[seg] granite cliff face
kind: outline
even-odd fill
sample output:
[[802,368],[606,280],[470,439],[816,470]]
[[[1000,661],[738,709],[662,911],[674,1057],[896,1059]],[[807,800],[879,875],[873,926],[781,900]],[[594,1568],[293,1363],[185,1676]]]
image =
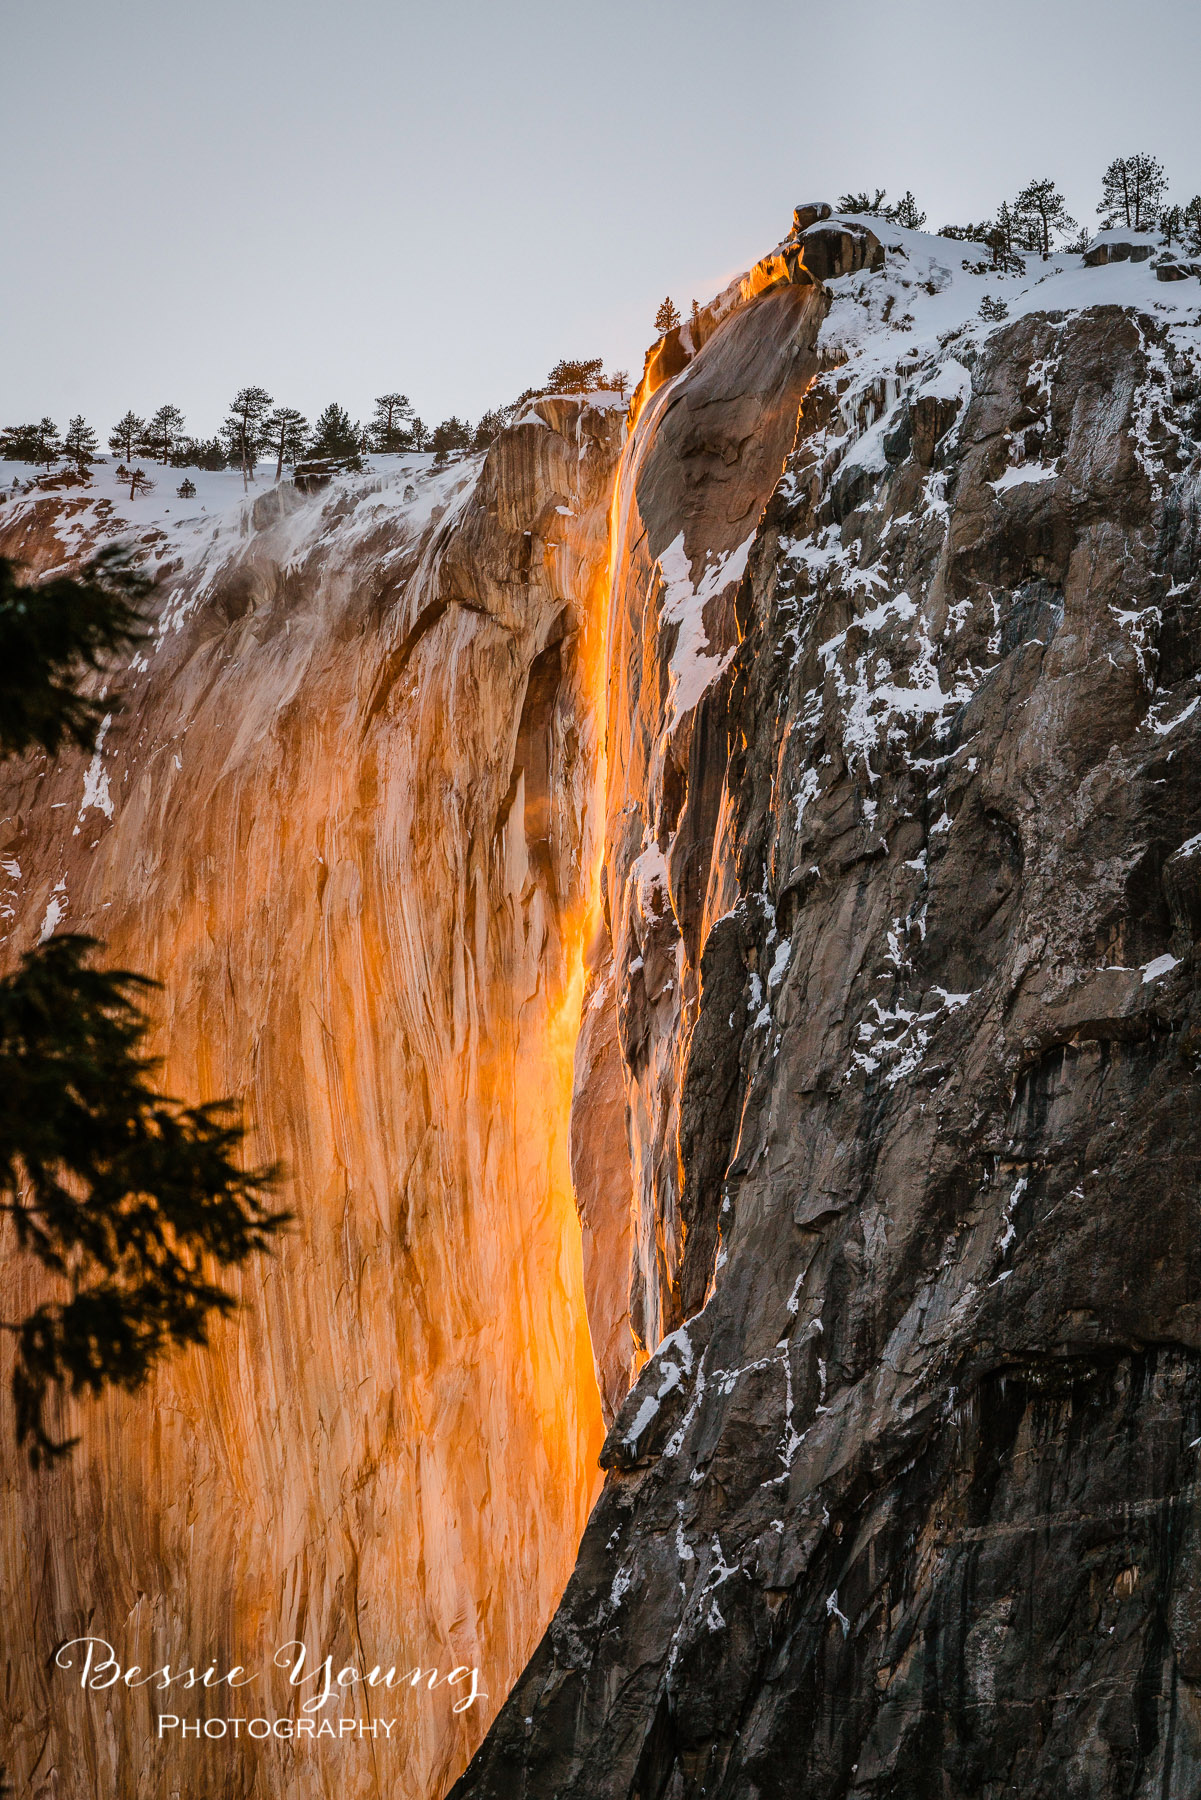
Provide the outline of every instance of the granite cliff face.
[[[605,1484],[557,1617],[463,1780],[455,1800],[936,1796],[1178,1796],[1201,1783],[1201,1551],[1196,1540],[1201,1418],[1197,936],[1201,929],[1201,294],[1064,256],[1005,283],[948,242],[883,228],[884,257],[827,258],[820,287],[797,287],[796,257],[692,354],[686,343],[641,412],[620,474],[611,602],[604,924],[593,943],[573,1121],[576,1154],[625,1088],[630,1158],[611,1158],[614,1216],[629,1218],[629,1323],[602,1335],[642,1369],[623,1403],[613,1353]],[[1011,317],[979,317],[989,284]]]
[[[430,1795],[460,1771],[560,1596],[596,1486],[601,1430],[568,1165],[567,1124],[583,930],[596,843],[595,583],[605,577],[610,479],[623,432],[620,409],[554,398],[538,403],[486,459],[348,478],[306,499],[287,484],[215,518],[178,506],[143,538],[163,577],[155,638],[120,677],[127,698],[94,759],[4,770],[3,841],[9,955],[56,926],[105,936],[108,959],[162,978],[155,1010],[167,1092],[245,1095],[256,1158],[283,1160],[296,1232],[245,1278],[245,1307],[204,1351],[171,1362],[148,1393],[82,1409],[82,1445],[67,1466],[38,1477],[4,1457],[0,1569],[3,1756],[22,1796]],[[322,1715],[401,1720],[392,1743],[159,1743],[154,1715],[285,1714],[296,1698],[270,1654],[292,1638],[340,1666],[477,1666],[489,1698],[455,1716],[468,1685],[354,1697]],[[0,549],[46,567],[120,532],[121,506],[72,487],[24,495],[0,509]],[[125,1665],[268,1669],[244,1694],[87,1694],[50,1660],[59,1643],[88,1632],[107,1638]],[[5,1317],[32,1297],[12,1260],[5,1268]]]
[[[1190,1795],[1201,1781],[1201,1554],[1194,1542],[1201,1416],[1196,954],[1201,909],[1201,290],[1144,262],[1059,257],[999,279],[978,249],[805,207],[785,243],[650,352],[628,431],[602,402],[544,399],[477,464],[344,482],[306,501],[284,485],[223,525],[180,523],[147,542],[166,570],[160,637],[93,765],[9,772],[10,949],[57,925],[101,929],[119,957],[164,976],[162,1046],[182,1092],[247,1091],[262,1151],[290,1162],[302,1226],[209,1353],[171,1367],[147,1399],[93,1413],[75,1466],[40,1483],[10,1471],[4,1502],[4,1616],[39,1652],[86,1628],[154,1652],[244,1660],[245,1643],[302,1636],[346,1659],[480,1662],[498,1718],[453,1792],[458,1800],[847,1800]],[[436,1795],[462,1767],[487,1717],[414,1704],[403,1752],[161,1754],[137,1708],[87,1705],[25,1651],[6,1648],[5,1717],[30,1794],[171,1796],[202,1775],[222,1795]],[[114,525],[71,491],[8,503],[0,547],[49,565]],[[562,1592],[595,1485],[602,1408],[604,1485]]]

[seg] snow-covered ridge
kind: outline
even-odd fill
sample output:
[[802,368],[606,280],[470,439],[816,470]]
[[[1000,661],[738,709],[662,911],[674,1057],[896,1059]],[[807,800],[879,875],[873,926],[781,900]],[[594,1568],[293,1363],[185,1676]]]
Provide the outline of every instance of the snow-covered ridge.
[[[1076,252],[1026,257],[1024,272],[1005,273],[991,268],[988,247],[904,229],[873,220],[887,252],[882,271],[863,270],[830,282],[831,304],[818,344],[830,364],[853,363],[850,386],[841,385],[840,406],[853,437],[868,430],[904,396],[967,397],[966,370],[985,341],[1017,319],[1043,313],[1068,315],[1098,306],[1118,306],[1142,313],[1201,344],[1201,281],[1160,282],[1153,260],[1122,261],[1090,268]],[[875,396],[866,419],[862,403],[874,387]],[[856,459],[867,460],[875,447],[864,444]]]
[[[150,573],[183,573],[220,548],[229,548],[252,531],[286,516],[294,522],[298,551],[321,534],[323,518],[332,508],[343,521],[350,510],[361,523],[378,523],[382,514],[403,515],[415,531],[423,529],[435,509],[479,470],[481,457],[465,457],[436,467],[431,453],[365,456],[362,474],[339,474],[314,494],[300,495],[287,475],[277,484],[269,467],[261,465],[256,479],[245,485],[240,470],[212,471],[145,466],[154,488],[131,499],[128,483],[117,478],[115,457],[98,462],[84,481],[19,462],[0,463],[0,525],[8,527],[54,498],[54,532],[66,566],[108,541],[131,541],[142,549]],[[193,496],[181,497],[177,490],[187,480],[196,489]]]

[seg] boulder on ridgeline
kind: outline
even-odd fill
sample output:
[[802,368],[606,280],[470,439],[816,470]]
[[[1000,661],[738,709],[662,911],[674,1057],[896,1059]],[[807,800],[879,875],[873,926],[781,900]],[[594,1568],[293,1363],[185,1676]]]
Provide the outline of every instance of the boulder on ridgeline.
[[793,237],[798,237],[814,224],[832,217],[832,208],[828,202],[812,202],[801,204],[794,208]]
[[1127,260],[1138,262],[1149,260],[1155,248],[1154,241],[1144,234],[1118,230],[1100,232],[1093,238],[1084,254],[1084,265],[1094,267]]
[[875,271],[884,265],[884,249],[880,240],[872,230],[856,221],[838,220],[828,223],[823,221],[813,224],[799,234],[798,245],[804,268],[817,280],[827,281],[867,268]]

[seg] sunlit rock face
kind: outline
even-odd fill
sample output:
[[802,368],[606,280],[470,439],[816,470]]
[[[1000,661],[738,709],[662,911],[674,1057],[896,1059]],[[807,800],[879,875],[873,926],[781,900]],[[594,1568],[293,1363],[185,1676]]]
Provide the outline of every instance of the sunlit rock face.
[[[70,756],[2,771],[8,956],[54,926],[102,935],[108,959],[162,979],[152,1005],[167,1090],[190,1098],[244,1094],[256,1160],[281,1159],[297,1227],[276,1255],[244,1273],[242,1311],[202,1350],[170,1363],[146,1393],[80,1409],[81,1447],[62,1469],[34,1477],[5,1455],[0,1613],[4,1620],[3,1753],[23,1795],[160,1800],[173,1796],[432,1796],[460,1770],[554,1609],[596,1488],[600,1422],[568,1165],[567,1124],[585,912],[597,853],[598,586],[606,577],[608,506],[622,415],[569,398],[541,402],[481,460],[341,481],[307,498],[285,485],[222,518],[146,534],[164,574],[154,638],[120,681],[127,697],[91,767]],[[263,1668],[290,1638],[342,1665],[478,1666],[489,1698],[455,1717],[464,1688],[359,1696],[323,1715],[399,1718],[391,1745],[159,1744],[154,1714],[286,1713],[293,1698],[279,1674],[234,1696],[83,1695],[48,1659],[58,1643],[88,1632],[106,1637],[126,1664]],[[4,507],[0,546],[46,568],[118,529],[118,512],[69,490]],[[4,1316],[32,1303],[36,1288],[13,1258],[4,1264]]]
[[[650,354],[614,509],[603,928],[594,935],[572,1131],[577,1168],[625,1087],[630,1156],[603,1151],[585,1199],[589,1230],[629,1245],[629,1297],[605,1293],[607,1480],[557,1616],[454,1795],[457,1800],[1063,1800],[1153,1800],[1195,1792],[1201,1770],[1201,1552],[1195,1519],[1201,1433],[1201,1270],[1198,1263],[1201,874],[1201,349],[1195,283],[1160,287],[1150,266],[1051,258],[1000,284],[982,249],[879,225],[882,258],[848,226],[798,218],[798,234],[826,233],[822,283],[797,281],[790,245]],[[762,428],[742,418],[741,381],[764,402]]]
[[[703,1298],[715,1256],[717,1200],[712,1179],[701,1177],[682,1192],[681,1151],[687,1054],[697,1016],[702,958],[715,919],[728,912],[735,896],[722,784],[732,659],[739,639],[734,598],[793,435],[800,401],[817,368],[813,344],[826,308],[816,285],[784,283],[738,307],[713,330],[707,317],[677,334],[682,371],[645,397],[621,467],[614,506],[607,699],[606,836],[599,929],[593,943],[573,1120],[577,1185],[585,1224],[604,1213],[598,1190],[629,1194],[629,1207],[609,1203],[626,1232],[605,1263],[629,1273],[619,1330],[611,1326],[618,1305],[598,1283],[588,1288],[609,1417],[647,1355]],[[707,1069],[709,1111],[728,1112],[737,1073],[737,1058]],[[625,1090],[629,1170],[621,1167],[625,1143],[605,1123],[617,1087]]]

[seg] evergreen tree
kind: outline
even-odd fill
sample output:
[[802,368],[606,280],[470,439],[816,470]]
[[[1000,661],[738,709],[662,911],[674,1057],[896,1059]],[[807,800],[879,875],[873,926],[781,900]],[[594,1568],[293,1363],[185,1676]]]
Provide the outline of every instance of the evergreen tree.
[[188,477],[177,487],[177,495],[179,498],[188,499],[195,497],[197,491],[195,485]]
[[1052,234],[1065,234],[1076,225],[1076,221],[1068,215],[1064,199],[1051,179],[1031,180],[1014,201],[1013,214],[1027,232],[1027,246],[1045,257],[1050,255]]
[[0,455],[9,461],[34,462],[38,460],[39,430],[38,424],[30,423],[7,427],[0,431]]
[[75,463],[81,473],[86,473],[98,453],[98,440],[95,432],[81,415],[76,415],[70,420],[63,442],[64,454]]
[[145,440],[147,426],[143,419],[131,411],[127,411],[110,432],[108,443],[109,449],[118,454],[127,461],[132,459],[136,447],[141,445]]
[[444,460],[451,451],[466,450],[471,447],[472,435],[468,424],[453,414],[434,428],[431,440],[431,447],[439,460]]
[[999,321],[1008,316],[1008,306],[1003,300],[995,299],[989,295],[985,295],[980,304],[979,311],[981,317],[991,322]]
[[63,454],[63,446],[57,426],[51,418],[44,416],[39,422],[8,427],[0,434],[0,452],[6,459],[51,464]]
[[282,1220],[265,1205],[271,1170],[245,1171],[235,1161],[243,1133],[228,1102],[186,1107],[156,1091],[144,1045],[149,1020],[137,1000],[156,985],[130,972],[92,967],[93,939],[63,935],[26,954],[17,970],[0,981],[0,1191],[14,1223],[17,1245],[69,1288],[69,1298],[42,1301],[16,1330],[17,1356],[12,1382],[18,1442],[27,1446],[33,1466],[65,1454],[77,1440],[52,1436],[45,1414],[51,1391],[98,1394],[108,1384],[136,1390],[171,1347],[205,1343],[209,1316],[231,1313],[236,1302],[207,1273],[209,1258],[228,1268],[267,1248]]
[[419,452],[425,452],[429,450],[431,435],[429,429],[418,415],[414,415],[409,426],[409,433],[412,450]]
[[614,389],[624,399],[630,380],[629,372],[621,368],[612,372],[608,379],[610,387]]
[[[55,1286],[26,1318],[3,1326],[17,1341],[12,1387],[18,1439],[35,1467],[66,1454],[76,1440],[53,1434],[46,1414],[53,1396],[143,1386],[156,1363],[175,1346],[205,1343],[208,1318],[232,1311],[235,1301],[210,1277],[210,1262],[231,1268],[267,1247],[286,1219],[266,1206],[274,1171],[239,1167],[242,1130],[228,1101],[188,1107],[157,1092],[144,1048],[147,1020],[137,1001],[155,985],[129,972],[92,966],[93,940],[64,934],[38,945],[0,983],[0,1203],[13,1221],[17,1250],[40,1264]],[[116,704],[79,695],[80,679],[143,637],[140,604],[148,586],[118,551],[108,551],[75,578],[57,577],[31,588],[18,584],[13,564],[0,559],[0,752],[18,756],[38,746],[52,754],[67,741],[91,750],[104,713]]]
[[263,422],[263,447],[275,450],[277,458],[275,480],[280,481],[285,462],[293,464],[304,455],[307,431],[307,419],[295,409],[285,407],[274,409]]
[[109,547],[76,577],[51,577],[29,587],[18,583],[16,565],[0,557],[0,758],[21,755],[36,747],[54,756],[68,742],[90,751],[105,713],[112,710],[112,700],[81,695],[80,684],[115,655],[138,644],[142,636],[141,602],[150,584],[134,572],[126,551]]
[[874,196],[865,191],[845,194],[839,197],[835,209],[837,213],[850,215],[869,214],[891,217],[891,211],[886,204],[886,190],[876,189]]
[[34,446],[35,454],[31,460],[51,466],[62,454],[62,445],[58,428],[49,416],[43,416],[34,430]]
[[1159,228],[1163,234],[1165,245],[1170,248],[1175,243],[1181,243],[1184,232],[1184,210],[1178,205],[1173,205],[1162,212],[1159,223]]
[[346,460],[358,465],[359,455],[360,428],[352,423],[348,411],[332,402],[318,417],[308,449],[309,456],[322,459]]
[[388,393],[376,398],[374,416],[369,427],[370,447],[379,453],[395,453],[411,447],[409,423],[413,415],[413,408],[407,396],[401,393]]
[[1103,176],[1102,198],[1096,209],[1106,229],[1122,226],[1134,230],[1149,230],[1154,227],[1167,185],[1165,170],[1156,159],[1144,152],[1112,161]]
[[1193,197],[1182,209],[1181,234],[1183,243],[1188,253],[1193,256],[1201,255],[1201,195]]
[[230,463],[241,467],[245,487],[253,475],[262,443],[262,427],[265,416],[273,405],[272,397],[261,386],[247,386],[236,394],[221,432]]
[[990,246],[991,235],[996,231],[996,220],[986,220],[975,223],[968,223],[961,226],[948,224],[939,229],[938,235],[957,241],[965,241]]
[[547,378],[547,391],[561,393],[575,393],[588,391],[598,386],[603,366],[603,359],[598,357],[589,359],[561,359],[550,371]]
[[207,440],[198,440],[192,446],[192,466],[207,471],[223,471],[228,465],[228,459],[220,437],[214,437]]
[[655,329],[661,336],[680,325],[680,315],[669,295],[660,306],[656,314],[654,323]]
[[489,409],[482,415],[472,435],[470,447],[475,452],[486,451],[509,421],[509,409]]
[[1000,271],[1022,273],[1025,266],[1017,251],[1019,247],[1028,247],[1029,227],[1020,220],[1009,203],[1003,202],[999,208],[996,221],[988,239],[992,254],[993,266]]
[[130,492],[129,497],[131,501],[137,497],[152,492],[155,485],[152,479],[148,477],[143,469],[139,467],[127,471],[124,479],[128,479],[130,484]]
[[185,421],[181,410],[173,405],[164,404],[152,416],[145,429],[144,441],[148,451],[160,459],[165,466],[170,462],[175,446],[183,431]]
[[893,222],[907,229],[918,230],[925,224],[927,215],[918,208],[916,200],[912,192],[907,190],[901,200],[888,210],[886,216]]

